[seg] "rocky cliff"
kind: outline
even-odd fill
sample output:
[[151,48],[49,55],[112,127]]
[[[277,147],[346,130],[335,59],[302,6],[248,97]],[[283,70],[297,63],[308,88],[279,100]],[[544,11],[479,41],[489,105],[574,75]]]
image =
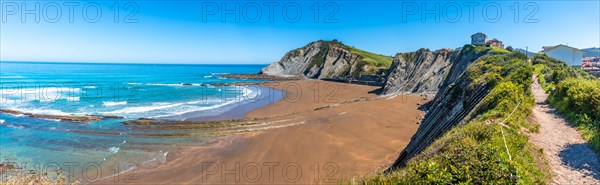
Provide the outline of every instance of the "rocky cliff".
[[485,54],[484,52],[476,52],[470,47],[466,47],[461,50],[453,50],[445,49],[434,51],[427,49],[421,49],[415,52],[403,53],[398,53],[394,58],[391,66],[387,73],[387,79],[382,91],[383,94],[414,93],[422,93],[435,94],[442,86],[445,82],[453,82],[466,68],[473,61]]
[[277,76],[303,76],[309,78],[313,78],[317,79],[341,77],[356,74],[374,74],[380,71],[385,71],[391,62],[391,58],[389,57],[374,54],[344,45],[337,41],[321,41],[323,40],[310,43],[304,47],[293,50],[287,53],[277,62],[272,63],[261,70],[261,74]]
[[[452,68],[446,72],[444,81],[439,86],[439,90],[436,95],[418,129],[411,139],[411,140],[390,169],[401,167],[410,159],[421,152],[435,140],[453,127],[469,119],[470,115],[474,109],[489,92],[489,88],[486,83],[474,83],[467,68],[485,55],[495,55],[491,48],[467,45],[461,51],[456,54],[450,53],[451,56],[449,62]],[[390,85],[395,87],[400,84],[386,84],[386,86]],[[402,69],[398,69],[398,71],[407,71]],[[419,72],[412,72],[416,74]]]

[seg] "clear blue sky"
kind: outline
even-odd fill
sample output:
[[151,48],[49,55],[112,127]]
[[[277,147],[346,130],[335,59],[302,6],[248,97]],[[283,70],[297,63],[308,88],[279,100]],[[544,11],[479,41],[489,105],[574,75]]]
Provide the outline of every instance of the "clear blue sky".
[[[521,1],[415,1],[356,1],[331,3],[310,1],[238,1],[240,20],[236,22],[234,14],[226,14],[222,21],[224,9],[235,10],[236,2],[183,0],[177,1],[150,0],[127,5],[125,1],[79,1],[76,7],[73,1],[52,3],[45,1],[3,1],[1,5],[0,40],[0,60],[7,61],[115,62],[146,63],[267,63],[276,61],[286,52],[318,39],[337,39],[346,44],[377,53],[391,55],[400,52],[414,51],[420,48],[438,49],[459,47],[470,42],[470,35],[477,32],[484,32],[491,38],[497,38],[516,48],[524,48],[528,45],[530,51],[539,51],[543,45],[567,44],[579,48],[598,47],[600,43],[600,4],[598,0],[584,1],[533,1],[529,4]],[[124,19],[137,8],[132,19]],[[96,9],[102,10],[101,16],[96,18]],[[115,9],[119,9],[117,22],[115,22]],[[501,10],[501,15],[497,18],[496,11]],[[297,17],[298,9],[302,11],[301,16]],[[440,15],[439,22],[434,17]],[[514,12],[518,8],[518,17]],[[39,2],[39,9],[34,8]],[[34,19],[39,16],[39,23]]]

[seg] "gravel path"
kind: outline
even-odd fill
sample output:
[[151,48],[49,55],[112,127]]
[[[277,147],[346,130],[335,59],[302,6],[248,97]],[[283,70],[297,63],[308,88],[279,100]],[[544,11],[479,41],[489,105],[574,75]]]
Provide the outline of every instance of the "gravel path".
[[574,127],[571,126],[563,117],[556,113],[555,109],[549,106],[545,101],[548,95],[539,85],[535,76],[532,87],[537,105],[533,109],[533,118],[541,125],[539,133],[530,135],[530,141],[539,147],[543,149],[545,155],[549,162],[553,175],[553,184],[600,184],[600,163],[598,157]]

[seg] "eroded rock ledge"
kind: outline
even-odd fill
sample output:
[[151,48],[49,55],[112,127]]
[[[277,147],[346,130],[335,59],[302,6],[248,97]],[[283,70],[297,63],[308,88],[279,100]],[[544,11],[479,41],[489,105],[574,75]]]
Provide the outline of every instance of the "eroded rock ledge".
[[89,115],[82,116],[62,115],[54,115],[38,114],[28,113],[16,110],[8,109],[0,109],[1,114],[2,113],[16,115],[24,115],[33,118],[49,119],[53,119],[63,121],[73,122],[86,123],[103,120],[106,119],[121,119],[124,117],[118,116],[111,116]]
[[260,80],[279,81],[299,80],[304,79],[304,78],[300,76],[277,76],[262,74],[224,74],[218,76],[227,78],[244,79],[256,79]]
[[129,125],[185,125],[198,124],[196,125],[203,124],[220,124],[237,123],[241,123],[251,121],[260,120],[258,119],[234,119],[226,120],[204,121],[179,121],[165,120],[161,120],[145,118],[140,118],[136,120],[130,120],[122,122],[122,124]]

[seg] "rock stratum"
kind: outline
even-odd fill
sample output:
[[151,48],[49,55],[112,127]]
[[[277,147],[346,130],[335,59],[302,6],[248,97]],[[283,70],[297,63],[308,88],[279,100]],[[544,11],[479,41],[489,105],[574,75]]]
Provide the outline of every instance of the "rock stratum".
[[421,122],[419,128],[393,165],[392,168],[397,168],[405,165],[408,160],[422,151],[434,141],[453,127],[463,122],[474,109],[489,92],[486,84],[478,84],[473,86],[466,71],[469,66],[485,55],[492,54],[489,49],[485,49],[482,47],[467,45],[460,50],[453,51],[445,49],[435,51],[431,51],[427,49],[421,49],[416,52],[397,54],[391,67],[385,84],[382,93],[386,94],[409,93],[436,93],[435,97],[429,105],[427,113]]
[[428,49],[421,49],[415,52],[403,53],[398,53],[394,58],[392,65],[388,71],[388,75],[382,93],[386,95],[404,93],[423,93],[434,94],[438,92],[442,85],[451,83],[456,80],[459,75],[463,73],[470,63],[485,54],[484,52],[476,52],[470,47],[465,47],[464,49],[458,50],[443,49],[435,51],[431,51]]
[[371,53],[347,46],[335,40],[331,41],[324,41],[320,40],[309,44],[305,46],[288,52],[277,62],[272,63],[260,71],[261,74],[284,77],[297,76],[316,79],[341,77],[359,74],[376,74],[385,71],[391,63],[392,58],[387,56],[379,55]]

